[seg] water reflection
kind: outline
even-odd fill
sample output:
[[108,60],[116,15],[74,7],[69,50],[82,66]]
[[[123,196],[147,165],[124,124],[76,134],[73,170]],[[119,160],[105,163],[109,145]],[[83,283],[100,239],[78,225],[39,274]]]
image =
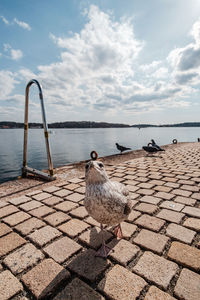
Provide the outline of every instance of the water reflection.
[[[141,149],[143,145],[147,145],[150,141],[153,138],[159,145],[170,144],[174,138],[181,142],[196,141],[200,134],[199,135],[200,128],[148,128],[139,130],[136,128],[116,128],[100,129],[51,129],[52,133],[49,135],[50,139],[50,144],[54,168],[60,166],[74,162],[89,159],[89,155],[92,150],[96,150],[100,156],[104,156],[118,153],[115,144],[117,142],[133,149]],[[3,182],[12,178],[15,178],[21,174],[22,159],[23,153],[23,129],[0,129],[0,182]],[[48,168],[45,144],[44,134],[42,129],[30,129],[28,133],[28,165],[39,170]]]

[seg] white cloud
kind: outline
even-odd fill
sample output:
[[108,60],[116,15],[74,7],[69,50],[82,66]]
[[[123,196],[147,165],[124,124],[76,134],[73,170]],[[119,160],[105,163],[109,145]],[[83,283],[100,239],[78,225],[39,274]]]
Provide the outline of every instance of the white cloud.
[[17,49],[11,49],[10,52],[11,59],[16,60],[16,61],[22,58],[23,56],[23,52],[21,50]]
[[29,31],[31,30],[31,26],[27,23],[22,21],[20,21],[16,18],[14,18],[13,22],[15,23],[22,28]]
[[16,79],[16,74],[9,71],[4,70],[0,70],[0,89],[1,91],[0,96],[0,100],[6,100],[11,94],[14,90],[15,86],[18,82]]
[[[60,115],[64,121],[68,117],[72,118],[75,114],[77,118],[84,119],[83,115],[99,112],[103,116],[110,112],[116,115],[120,112],[130,114],[143,113],[177,107],[186,107],[191,104],[187,97],[194,92],[192,85],[199,81],[199,71],[198,52],[200,48],[199,41],[199,21],[195,23],[191,32],[195,42],[182,47],[172,50],[166,59],[153,61],[148,64],[140,65],[138,58],[144,46],[144,42],[135,38],[133,23],[123,18],[118,22],[113,19],[112,14],[103,12],[93,4],[87,12],[87,22],[79,33],[66,33],[66,37],[60,37],[50,33],[50,37],[60,50],[60,57],[59,61],[46,65],[38,65],[38,72],[34,73],[30,70],[23,68],[19,70],[18,76],[26,82],[32,78],[37,78],[43,87],[45,101],[55,121],[59,121]],[[10,54],[13,59],[20,59],[23,54],[20,50],[15,50],[9,45],[5,43],[4,48]],[[10,101],[15,98],[10,97]]]
[[29,31],[31,30],[31,26],[27,23],[19,20],[16,18],[13,19],[13,21],[8,21],[4,16],[0,16],[0,20],[1,18],[3,22],[7,25],[12,25],[16,24],[20,27],[24,29]]
[[7,25],[9,25],[10,24],[8,20],[3,16],[0,16],[0,20],[1,18],[3,22]]
[[4,44],[3,47],[4,47],[4,51],[8,53],[10,55],[5,57],[12,59],[13,60],[19,61],[17,60],[20,60],[23,56],[23,52],[19,49],[13,49],[10,44]]

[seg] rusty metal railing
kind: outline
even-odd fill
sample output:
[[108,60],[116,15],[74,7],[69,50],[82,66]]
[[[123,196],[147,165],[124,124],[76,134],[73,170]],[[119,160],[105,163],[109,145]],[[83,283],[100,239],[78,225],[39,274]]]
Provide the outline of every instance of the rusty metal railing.
[[[38,81],[34,79],[33,79],[28,82],[28,83],[26,87],[25,98],[25,106],[24,127],[24,139],[23,158],[22,177],[26,177],[28,173],[31,173],[36,175],[46,180],[55,180],[56,178],[54,175],[53,169],[53,165],[51,157],[49,141],[48,137],[49,137],[48,131],[48,127],[46,119],[44,104],[43,95],[41,87]],[[41,106],[42,117],[43,123],[44,132],[46,147],[48,163],[48,170],[49,174],[43,172],[29,167],[27,165],[27,152],[28,132],[28,116],[29,96],[29,90],[32,84],[36,84],[39,90],[39,95]]]

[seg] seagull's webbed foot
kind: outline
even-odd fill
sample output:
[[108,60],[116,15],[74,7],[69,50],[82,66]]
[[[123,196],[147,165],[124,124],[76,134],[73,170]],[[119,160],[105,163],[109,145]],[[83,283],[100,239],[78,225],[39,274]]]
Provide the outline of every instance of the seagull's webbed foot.
[[121,226],[119,223],[114,229],[114,234],[117,236],[115,237],[122,239],[120,238],[124,238],[123,237]]
[[103,226],[101,223],[100,228],[101,226],[102,243],[102,244],[100,248],[96,253],[95,256],[99,256],[104,258],[108,258],[107,257],[110,251],[113,251],[112,248],[106,245],[105,242],[103,234]]

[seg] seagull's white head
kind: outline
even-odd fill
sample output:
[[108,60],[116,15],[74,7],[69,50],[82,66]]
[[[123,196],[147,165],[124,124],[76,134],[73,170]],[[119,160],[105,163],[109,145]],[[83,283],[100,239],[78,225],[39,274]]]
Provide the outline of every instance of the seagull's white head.
[[108,180],[108,176],[107,174],[103,163],[99,161],[91,161],[87,163],[85,167],[85,178],[87,183],[92,184],[90,183],[96,184],[103,183],[107,181]]

